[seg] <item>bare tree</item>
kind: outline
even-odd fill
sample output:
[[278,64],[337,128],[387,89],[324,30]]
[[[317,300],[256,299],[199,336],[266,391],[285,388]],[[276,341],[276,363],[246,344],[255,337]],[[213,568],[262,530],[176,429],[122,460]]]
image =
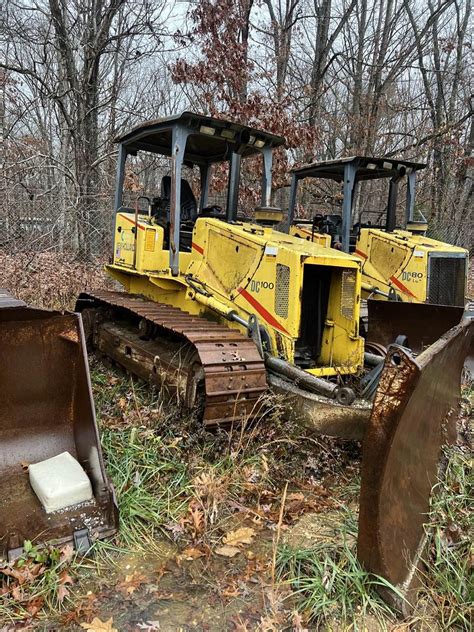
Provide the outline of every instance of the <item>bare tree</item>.
[[[99,122],[101,116],[111,105],[114,115],[110,116],[109,133],[115,132],[115,111],[121,76],[120,62],[121,54],[130,55],[131,42],[139,42],[146,55],[156,50],[161,30],[160,18],[163,6],[152,9],[146,2],[125,7],[125,0],[79,0],[73,3],[62,0],[49,0],[30,9],[27,5],[17,5],[17,11],[11,11],[7,25],[12,46],[8,60],[0,65],[6,70],[26,77],[37,94],[55,104],[59,121],[63,161],[69,148],[72,153],[72,161],[76,199],[75,203],[78,250],[79,257],[86,259],[100,247],[99,234],[98,197],[100,189],[99,166],[108,154],[100,155]],[[104,92],[103,85],[110,70],[112,64],[112,88]],[[143,54],[138,46],[134,52],[136,59]],[[25,46],[25,34],[28,34],[29,45]],[[132,61],[128,55],[127,62],[130,67]],[[28,25],[25,18],[28,13],[30,17]]]

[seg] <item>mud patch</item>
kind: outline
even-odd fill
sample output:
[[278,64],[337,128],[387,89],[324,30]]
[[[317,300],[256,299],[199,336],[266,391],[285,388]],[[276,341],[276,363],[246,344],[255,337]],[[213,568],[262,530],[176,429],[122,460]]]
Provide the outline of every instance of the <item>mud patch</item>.
[[254,544],[234,558],[228,559],[212,554],[190,561],[184,561],[176,546],[164,541],[156,544],[156,550],[149,554],[133,554],[122,556],[117,560],[114,576],[102,582],[102,588],[97,587],[97,599],[94,604],[94,615],[104,621],[112,617],[114,626],[120,631],[133,632],[145,629],[157,629],[172,632],[191,630],[218,632],[225,630],[233,630],[240,621],[250,625],[249,629],[256,629],[268,602],[267,594],[270,589],[271,574],[270,567],[273,534],[269,531],[259,533]]

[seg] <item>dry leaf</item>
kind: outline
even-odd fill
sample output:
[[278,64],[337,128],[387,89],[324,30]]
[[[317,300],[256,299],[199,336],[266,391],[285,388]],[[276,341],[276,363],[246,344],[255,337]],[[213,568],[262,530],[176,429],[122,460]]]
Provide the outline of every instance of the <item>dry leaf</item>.
[[296,609],[295,611],[293,611],[292,621],[293,631],[296,632],[308,632],[308,630],[303,624],[303,618]]
[[243,544],[251,544],[254,537],[255,533],[254,529],[247,527],[243,527],[228,533],[223,537],[223,543],[232,547],[239,546]]
[[23,596],[22,589],[18,586],[14,586],[11,592],[12,598],[19,602],[23,600]]
[[33,582],[36,578],[45,572],[46,568],[43,564],[34,564],[30,563],[18,569],[13,562],[0,568],[0,572],[4,575],[9,576],[17,580],[20,585]]
[[130,595],[147,580],[146,576],[142,574],[135,570],[130,574],[125,576],[124,580],[121,581],[117,586],[117,590],[121,592],[124,595]]
[[287,494],[287,498],[286,496],[287,501],[303,501],[305,498],[304,494],[300,492],[293,492],[295,493],[291,493]]
[[73,585],[74,581],[65,569],[60,576],[60,586],[58,587],[57,594],[58,600],[61,604],[64,599],[69,593],[69,589],[66,586],[67,583]]
[[261,630],[261,632],[278,632],[278,622],[273,619],[273,618],[269,616],[264,616],[266,617],[261,617],[259,624],[259,630]]
[[204,556],[206,554],[201,550],[193,547],[189,547],[184,550],[179,556],[178,554],[178,558],[182,560],[192,560],[197,559]]
[[71,544],[67,544],[61,548],[60,551],[60,563],[63,563],[71,561],[74,556],[75,550],[74,552],[74,548]]
[[118,630],[113,627],[113,619],[112,617],[106,621],[101,621],[98,617],[94,617],[91,623],[80,623],[81,627],[92,632],[118,632]]
[[190,504],[188,511],[189,511],[192,521],[193,526],[196,534],[202,533],[205,528],[205,517],[203,512],[199,505],[193,501]]
[[139,176],[132,171],[126,171],[124,178],[124,189],[128,191],[135,192],[139,192],[141,189],[139,178]]
[[263,520],[262,516],[258,515],[253,515],[252,518],[252,522],[257,526],[261,526],[263,521]]
[[0,570],[3,575],[11,577],[17,580],[20,585],[27,582],[29,578],[28,577],[27,568],[23,569],[24,570],[17,569],[11,566],[5,566],[0,568]]
[[240,549],[236,547],[227,545],[225,545],[215,549],[215,553],[221,556],[232,558],[240,552]]
[[69,594],[69,590],[66,586],[62,585],[60,585],[57,590],[57,598],[60,604],[61,603],[62,603],[65,597]]
[[26,609],[28,612],[32,617],[36,615],[41,609],[43,605],[44,601],[44,597],[36,597],[36,598],[32,600],[26,605]]
[[223,590],[222,595],[229,598],[240,596],[241,592],[237,583],[237,582],[233,581]]

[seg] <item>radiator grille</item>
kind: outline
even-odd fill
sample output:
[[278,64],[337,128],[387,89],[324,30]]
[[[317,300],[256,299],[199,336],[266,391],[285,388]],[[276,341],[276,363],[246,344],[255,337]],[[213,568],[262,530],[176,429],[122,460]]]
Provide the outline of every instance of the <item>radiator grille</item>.
[[429,275],[428,302],[434,304],[457,306],[463,306],[465,299],[465,287],[466,261],[465,257],[431,257],[429,259]]
[[356,273],[354,270],[344,270],[342,274],[341,303],[341,314],[346,318],[352,320],[354,315],[354,305],[355,293]]
[[275,304],[275,313],[279,316],[286,318],[288,317],[289,298],[290,273],[290,269],[287,265],[277,264],[276,269],[276,281]]

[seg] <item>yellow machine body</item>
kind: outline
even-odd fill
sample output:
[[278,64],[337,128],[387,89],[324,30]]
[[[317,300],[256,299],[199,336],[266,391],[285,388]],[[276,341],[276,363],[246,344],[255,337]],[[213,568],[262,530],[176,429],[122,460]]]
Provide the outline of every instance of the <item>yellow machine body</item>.
[[312,231],[311,227],[295,224],[290,227],[290,234],[294,236],[317,244],[324,247],[329,248],[331,247],[331,236],[328,234],[324,234],[317,232]]
[[[420,163],[385,157],[351,156],[307,164],[292,171],[288,217],[282,228],[290,234],[356,255],[362,261],[362,282],[363,298],[385,299],[453,306],[464,306],[467,286],[468,250],[426,237],[427,222],[420,209],[416,207],[416,173],[427,166]],[[342,193],[331,213],[319,212],[311,219],[298,219],[296,215],[300,183],[309,180],[338,184]],[[356,188],[379,181],[380,192],[370,203],[368,209],[361,208],[355,213]],[[405,187],[405,206],[403,214],[398,199],[401,182]],[[375,222],[367,216],[371,212],[377,215]],[[383,200],[384,190],[389,197]]]
[[239,222],[230,224],[215,218],[197,218],[192,233],[192,244],[189,252],[180,252],[178,275],[173,276],[169,267],[169,251],[165,246],[165,229],[148,216],[119,211],[116,216],[113,265],[107,266],[108,273],[122,284],[129,293],[144,295],[149,298],[213,320],[222,320],[246,333],[245,327],[228,319],[231,312],[246,320],[254,314],[269,336],[271,353],[297,365],[301,348],[309,346],[314,350],[312,362],[305,361],[304,368],[314,376],[331,376],[357,373],[363,366],[363,340],[358,334],[361,293],[360,263],[356,257],[255,224]]
[[[464,302],[464,290],[466,283],[468,251],[462,248],[450,245],[407,230],[397,230],[390,232],[373,228],[361,228],[353,253],[362,261],[362,297],[367,298],[385,299],[384,294],[376,293],[374,289],[387,294],[393,290],[404,302],[427,302],[462,306]],[[311,240],[313,234],[310,227],[298,225],[290,227],[290,233],[303,239]],[[330,247],[331,239],[329,235],[314,233],[314,242]]]

